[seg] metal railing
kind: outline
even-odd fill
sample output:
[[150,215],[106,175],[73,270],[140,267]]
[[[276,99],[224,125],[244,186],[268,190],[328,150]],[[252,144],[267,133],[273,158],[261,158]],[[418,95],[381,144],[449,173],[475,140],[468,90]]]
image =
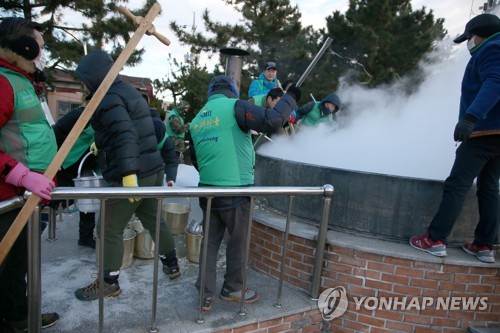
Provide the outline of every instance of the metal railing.
[[[244,267],[247,268],[248,264],[253,205],[255,197],[262,196],[289,196],[289,202],[282,253],[276,307],[281,307],[281,297],[287,247],[294,197],[299,196],[323,196],[322,215],[318,231],[317,242],[310,292],[310,299],[318,299],[319,291],[326,239],[328,228],[328,217],[334,190],[333,186],[328,184],[321,187],[217,187],[178,187],[174,188],[162,187],[140,187],[136,188],[110,187],[89,188],[75,187],[56,187],[52,193],[52,200],[75,199],[100,199],[100,217],[99,254],[98,258],[99,272],[99,285],[103,286],[104,280],[103,268],[104,260],[104,245],[105,205],[106,199],[115,198],[125,199],[130,197],[153,198],[158,199],[158,205],[156,223],[156,230],[160,230],[161,212],[161,205],[164,198],[171,197],[207,197],[207,207],[204,236],[209,234],[210,208],[213,197],[244,196],[249,196],[251,200],[250,210]],[[37,207],[28,223],[29,241],[28,248],[29,258],[28,277],[28,300],[29,304],[28,325],[28,332],[39,333],[41,330],[41,289],[39,209]],[[157,332],[156,323],[157,289],[158,281],[159,259],[159,247],[155,245],[152,305],[152,315],[150,332]],[[204,323],[202,306],[204,295],[204,277],[206,268],[207,242],[203,242],[203,255],[201,259],[201,279],[199,312],[197,322]],[[0,203],[0,213],[19,207],[24,202],[24,198],[15,198]],[[99,332],[103,332],[104,320],[104,301],[103,288],[100,288],[99,301]],[[49,225],[50,237],[55,238],[55,214],[50,214]],[[241,298],[239,315],[244,315],[244,297]],[[243,290],[246,290],[246,269],[243,275]],[[155,232],[155,243],[159,244],[159,232]]]

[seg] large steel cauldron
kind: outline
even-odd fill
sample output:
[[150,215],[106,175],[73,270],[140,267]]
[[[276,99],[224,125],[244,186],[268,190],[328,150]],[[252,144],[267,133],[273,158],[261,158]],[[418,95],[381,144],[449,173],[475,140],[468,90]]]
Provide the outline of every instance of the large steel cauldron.
[[[395,176],[363,172],[313,165],[256,154],[255,184],[259,186],[320,186],[331,183],[334,187],[334,194],[329,219],[329,227],[334,230],[366,235],[384,239],[406,242],[412,236],[422,234],[436,212],[442,195],[443,182],[439,181]],[[450,243],[460,243],[473,239],[475,225],[478,221],[477,202],[474,186],[467,195],[463,209],[453,230],[448,239]],[[322,199],[317,197],[298,196],[294,202],[293,215],[312,223],[319,223],[321,215]],[[272,208],[286,212],[288,203],[283,197],[267,197],[267,204]]]

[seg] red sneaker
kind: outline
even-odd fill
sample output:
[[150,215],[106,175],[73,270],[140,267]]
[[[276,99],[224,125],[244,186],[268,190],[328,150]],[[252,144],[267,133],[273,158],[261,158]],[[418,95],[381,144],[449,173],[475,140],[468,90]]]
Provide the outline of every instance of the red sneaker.
[[435,256],[442,257],[447,256],[446,248],[446,244],[441,241],[434,241],[430,238],[428,232],[424,236],[418,237],[412,237],[409,242],[412,247],[419,250],[427,252]]
[[493,249],[488,246],[479,246],[481,247],[476,246],[473,242],[468,242],[464,244],[463,243],[462,249],[467,253],[476,256],[477,259],[483,262],[488,263],[495,263],[494,252],[493,254]]

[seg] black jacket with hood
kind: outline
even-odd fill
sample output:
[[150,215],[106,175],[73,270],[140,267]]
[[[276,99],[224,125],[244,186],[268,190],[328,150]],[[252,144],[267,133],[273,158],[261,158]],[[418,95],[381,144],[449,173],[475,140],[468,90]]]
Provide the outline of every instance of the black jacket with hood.
[[[98,151],[98,162],[105,180],[111,183],[121,183],[123,177],[135,173],[139,179],[153,174],[163,169],[163,162],[157,147],[157,140],[148,104],[139,92],[131,85],[125,82],[118,76],[113,83],[94,113],[91,119],[91,124],[95,131],[95,141]],[[85,84],[93,95],[113,65],[113,61],[110,55],[103,51],[94,51],[85,56],[80,62],[75,72],[81,81]]]

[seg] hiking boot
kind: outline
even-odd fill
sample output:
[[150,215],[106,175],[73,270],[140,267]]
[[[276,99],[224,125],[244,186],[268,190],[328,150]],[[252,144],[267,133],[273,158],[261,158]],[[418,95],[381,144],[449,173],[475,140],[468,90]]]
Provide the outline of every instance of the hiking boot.
[[[75,295],[77,299],[84,301],[94,300],[99,298],[99,277],[86,287],[80,288],[75,291]],[[110,284],[104,282],[104,298],[118,296],[121,292],[121,290],[118,281],[116,283]]]
[[[27,318],[21,321],[4,321],[1,328],[6,329],[1,332],[27,332],[28,328],[28,320]],[[55,325],[59,320],[59,314],[55,313],[45,313],[41,315],[41,327],[42,329],[50,327]]]
[[[223,287],[220,294],[220,298],[223,300],[229,301],[240,302],[241,300],[242,295],[242,291],[230,291],[230,290]],[[247,288],[244,295],[245,298],[244,303],[248,304],[256,302],[259,298],[258,294],[255,292]]]
[[202,311],[210,311],[211,309],[212,303],[215,301],[215,297],[213,296],[208,296],[210,297],[205,297],[203,301],[202,307]]
[[78,241],[78,245],[81,246],[88,247],[94,249],[96,248],[96,243],[94,239],[84,239],[80,238]]
[[462,249],[467,253],[476,256],[477,259],[483,262],[488,263],[495,263],[495,259],[494,256],[493,249],[488,246],[477,246],[472,242],[468,242],[462,245]]
[[418,237],[412,237],[409,242],[412,247],[419,250],[427,252],[435,256],[442,257],[447,256],[446,248],[446,244],[441,241],[432,241],[432,240],[427,232],[424,236]]
[[162,259],[163,264],[163,268],[162,268],[164,273],[167,274],[170,280],[173,280],[181,276],[180,268],[179,267],[177,258],[173,257],[175,258],[169,261],[163,261]]

